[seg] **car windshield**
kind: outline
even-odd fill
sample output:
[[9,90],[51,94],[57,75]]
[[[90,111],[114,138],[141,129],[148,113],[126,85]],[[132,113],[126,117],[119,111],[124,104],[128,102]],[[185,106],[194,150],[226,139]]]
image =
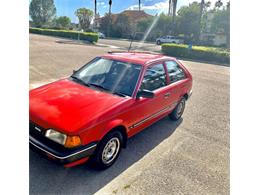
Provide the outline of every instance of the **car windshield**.
[[111,93],[123,96],[132,96],[141,70],[141,65],[135,64],[119,61],[103,58],[96,58],[81,68],[72,75],[73,78],[78,80],[82,83],[88,86],[92,86],[99,89],[107,91]]

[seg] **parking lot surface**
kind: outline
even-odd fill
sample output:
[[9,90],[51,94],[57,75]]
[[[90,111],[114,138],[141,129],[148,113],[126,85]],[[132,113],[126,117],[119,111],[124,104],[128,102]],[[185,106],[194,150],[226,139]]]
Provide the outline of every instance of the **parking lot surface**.
[[[183,118],[175,123],[166,117],[130,139],[127,148],[123,150],[116,163],[110,168],[104,171],[95,171],[87,165],[82,165],[72,168],[65,168],[43,158],[30,150],[30,194],[123,194],[201,194],[229,194],[229,102],[229,67],[188,61],[182,61],[193,75],[193,95],[187,103]],[[82,44],[54,37],[43,36],[30,34],[30,89],[49,82],[71,75],[73,70],[78,68],[96,56],[106,53],[112,47],[106,47]],[[112,40],[111,44],[116,44],[116,40]]]

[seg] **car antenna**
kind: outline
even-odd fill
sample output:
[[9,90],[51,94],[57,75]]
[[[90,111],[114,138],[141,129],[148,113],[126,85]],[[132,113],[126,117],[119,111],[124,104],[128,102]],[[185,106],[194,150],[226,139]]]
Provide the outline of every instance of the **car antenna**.
[[131,49],[133,40],[134,40],[136,35],[139,34],[145,34],[142,32],[134,32],[133,36],[132,34],[131,37],[132,38],[128,49],[128,53]]

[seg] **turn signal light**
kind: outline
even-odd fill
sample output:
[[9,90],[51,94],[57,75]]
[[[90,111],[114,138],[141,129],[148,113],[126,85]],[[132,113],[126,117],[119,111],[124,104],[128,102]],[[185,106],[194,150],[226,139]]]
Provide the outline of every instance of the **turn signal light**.
[[81,141],[79,136],[67,136],[66,142],[65,142],[64,146],[68,148],[71,148],[81,145]]

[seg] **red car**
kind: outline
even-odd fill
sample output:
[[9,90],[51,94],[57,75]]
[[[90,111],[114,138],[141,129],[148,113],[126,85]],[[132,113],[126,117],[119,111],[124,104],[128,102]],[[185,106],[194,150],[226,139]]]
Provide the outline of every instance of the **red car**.
[[71,167],[85,162],[89,159],[96,168],[105,169],[112,165],[119,155],[121,149],[126,147],[128,138],[129,138],[160,119],[168,115],[173,120],[177,120],[182,116],[185,106],[185,101],[188,100],[192,93],[192,76],[184,66],[174,58],[158,54],[131,52],[111,52],[103,56],[97,57],[73,73],[71,77],[54,82],[37,88],[30,91],[30,107],[29,111],[30,115],[30,148],[36,150],[49,158],[61,163],[67,167]]

